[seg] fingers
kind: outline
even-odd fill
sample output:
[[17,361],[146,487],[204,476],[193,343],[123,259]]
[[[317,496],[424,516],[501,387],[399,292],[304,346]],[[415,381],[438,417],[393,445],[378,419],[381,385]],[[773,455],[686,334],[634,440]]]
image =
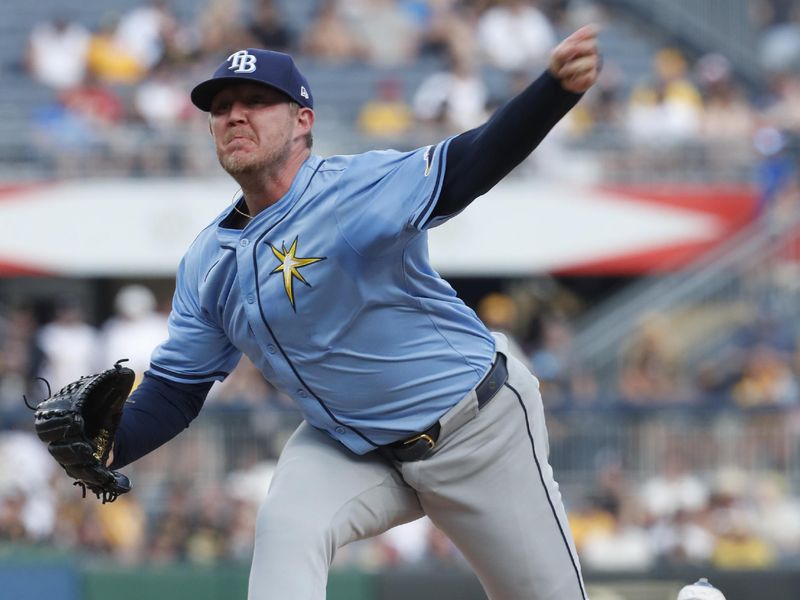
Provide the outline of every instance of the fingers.
[[592,24],[588,24],[581,27],[568,37],[567,39],[573,39],[577,40],[584,39],[593,39],[597,36],[599,29],[596,25]]
[[552,52],[549,68],[554,77],[560,80],[562,87],[576,93],[582,93],[589,89],[596,81],[600,68],[601,61],[597,43],[597,27],[592,24],[582,27],[562,41]]
[[552,52],[551,63],[555,63],[557,67],[563,66],[565,63],[574,58],[593,54],[597,52],[597,28],[592,25],[588,25],[579,29],[561,42],[556,47]]
[[581,76],[590,74],[599,65],[595,54],[576,58],[569,61],[560,69],[559,73],[562,79],[570,79]]

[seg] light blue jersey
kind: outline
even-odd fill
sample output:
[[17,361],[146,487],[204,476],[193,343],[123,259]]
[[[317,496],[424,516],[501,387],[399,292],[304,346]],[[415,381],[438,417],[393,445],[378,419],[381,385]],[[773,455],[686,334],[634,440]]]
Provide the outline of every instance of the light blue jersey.
[[233,209],[228,209],[198,236],[180,264],[167,341],[153,352],[151,373],[176,382],[193,383],[224,379],[245,353],[269,381],[294,399],[308,422],[360,454],[428,428],[477,384],[492,362],[495,350],[492,336],[473,311],[463,303],[429,264],[426,229],[445,220],[430,218],[442,186],[447,142],[410,152],[382,151],[323,159],[312,155],[300,168],[287,195],[254,217],[243,230],[225,227]]

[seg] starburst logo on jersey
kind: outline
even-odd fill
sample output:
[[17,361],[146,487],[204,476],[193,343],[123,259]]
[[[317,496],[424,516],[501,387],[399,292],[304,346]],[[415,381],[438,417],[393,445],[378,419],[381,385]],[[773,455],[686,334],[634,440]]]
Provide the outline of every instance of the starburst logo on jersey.
[[270,244],[271,249],[279,264],[270,274],[282,273],[285,290],[293,309],[296,310],[293,286],[294,279],[298,280],[309,287],[312,285],[304,278],[299,269],[320,261],[325,260],[326,257],[311,257],[303,258],[296,256],[298,249],[298,238],[295,238],[289,249],[287,250],[284,243],[281,244],[281,250]]

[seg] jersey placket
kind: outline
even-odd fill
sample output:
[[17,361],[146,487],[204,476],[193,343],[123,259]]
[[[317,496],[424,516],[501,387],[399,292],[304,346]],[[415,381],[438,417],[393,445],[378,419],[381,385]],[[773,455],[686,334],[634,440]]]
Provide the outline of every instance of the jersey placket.
[[238,278],[242,302],[248,322],[262,355],[261,359],[264,363],[262,371],[271,371],[276,375],[273,383],[297,403],[306,419],[313,426],[326,430],[331,435],[356,452],[362,453],[373,449],[375,445],[351,428],[340,422],[325,403],[303,380],[287,352],[275,336],[270,319],[269,307],[274,299],[263,296],[267,293],[259,278],[259,261],[270,261],[272,249],[265,239],[281,229],[281,225],[291,220],[291,207],[294,203],[293,198],[287,197],[280,202],[287,202],[283,210],[270,214],[268,219],[262,218],[243,229],[235,243]]

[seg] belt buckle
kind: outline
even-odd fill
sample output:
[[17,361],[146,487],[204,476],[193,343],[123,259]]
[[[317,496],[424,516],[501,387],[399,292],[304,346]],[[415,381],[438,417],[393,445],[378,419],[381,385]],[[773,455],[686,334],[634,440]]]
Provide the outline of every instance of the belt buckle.
[[410,446],[420,441],[424,441],[428,446],[430,451],[435,448],[436,444],[435,440],[431,436],[426,433],[422,433],[404,441],[403,442],[403,446]]

